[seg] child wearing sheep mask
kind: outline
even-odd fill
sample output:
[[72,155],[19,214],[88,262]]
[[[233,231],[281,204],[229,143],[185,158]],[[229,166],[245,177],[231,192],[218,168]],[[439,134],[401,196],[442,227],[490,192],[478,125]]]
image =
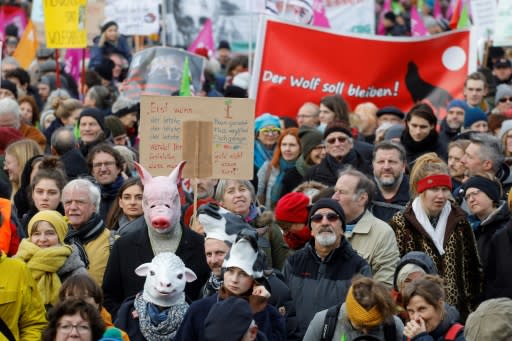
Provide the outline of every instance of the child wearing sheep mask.
[[286,339],[285,321],[276,308],[267,303],[271,293],[257,281],[262,278],[266,263],[264,252],[257,247],[257,237],[254,231],[245,229],[238,236],[236,241],[225,258],[222,268],[223,283],[217,294],[211,295],[193,303],[188,310],[176,335],[174,341],[187,340],[195,340],[202,341],[206,340],[204,330],[204,322],[210,310],[214,304],[230,297],[237,297],[247,300],[251,307],[255,322],[260,332],[264,334],[269,340],[278,339]]

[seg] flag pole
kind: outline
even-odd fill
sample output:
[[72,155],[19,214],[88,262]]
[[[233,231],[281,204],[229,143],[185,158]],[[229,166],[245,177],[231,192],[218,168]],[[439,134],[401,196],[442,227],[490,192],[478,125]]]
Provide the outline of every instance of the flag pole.
[[59,52],[59,48],[56,48],[55,51],[56,69],[56,88],[58,89],[61,87],[60,74]]
[[161,31],[162,29],[161,37],[161,43],[164,48],[167,44],[167,31],[166,33],[167,28],[166,24],[167,4],[167,0],[162,0],[162,4],[161,9],[162,7],[161,22]]
[[86,49],[84,48],[83,47],[82,52],[81,68],[80,79],[80,93],[84,98],[85,96],[84,90],[85,80],[85,65],[86,53]]

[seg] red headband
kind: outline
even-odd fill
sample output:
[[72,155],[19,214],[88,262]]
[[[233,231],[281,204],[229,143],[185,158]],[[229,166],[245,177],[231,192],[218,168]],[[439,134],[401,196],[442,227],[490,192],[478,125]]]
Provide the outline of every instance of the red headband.
[[440,186],[444,186],[450,188],[448,189],[452,190],[452,183],[451,178],[449,175],[443,174],[434,174],[436,175],[431,175],[426,177],[422,179],[417,182],[417,192],[420,193],[424,192],[427,189]]

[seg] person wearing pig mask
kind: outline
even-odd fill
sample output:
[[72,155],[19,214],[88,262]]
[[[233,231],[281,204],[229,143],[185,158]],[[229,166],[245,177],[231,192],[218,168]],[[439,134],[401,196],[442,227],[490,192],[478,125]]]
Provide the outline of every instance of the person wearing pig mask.
[[135,269],[142,264],[150,262],[154,256],[164,252],[173,252],[182,259],[186,267],[192,270],[197,275],[197,280],[186,285],[185,294],[190,301],[198,298],[202,286],[206,283],[210,271],[204,257],[200,257],[204,252],[204,238],[188,228],[183,228],[180,223],[181,207],[178,189],[182,178],[181,173],[185,162],[183,161],[173,170],[169,176],[159,176],[153,177],[141,164],[135,163],[138,174],[144,187],[143,196],[143,207],[144,215],[132,221],[125,226],[125,233],[115,243],[112,248],[103,282],[104,305],[112,315],[114,319],[121,304],[126,298],[135,295],[143,289],[145,280],[135,274]]

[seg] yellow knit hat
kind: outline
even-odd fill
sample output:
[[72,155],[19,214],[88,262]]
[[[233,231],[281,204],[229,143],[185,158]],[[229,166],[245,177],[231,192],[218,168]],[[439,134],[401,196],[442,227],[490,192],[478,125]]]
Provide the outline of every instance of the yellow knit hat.
[[32,231],[35,224],[40,221],[45,221],[51,224],[54,228],[58,236],[59,242],[64,245],[64,240],[66,235],[68,231],[68,226],[63,216],[59,212],[52,210],[45,210],[39,212],[33,216],[28,225],[28,232],[29,238],[32,234]]
[[377,306],[373,306],[370,310],[366,310],[356,299],[353,294],[353,289],[351,285],[345,301],[347,314],[352,324],[361,327],[373,328],[381,324],[383,320],[381,313],[378,311]]

